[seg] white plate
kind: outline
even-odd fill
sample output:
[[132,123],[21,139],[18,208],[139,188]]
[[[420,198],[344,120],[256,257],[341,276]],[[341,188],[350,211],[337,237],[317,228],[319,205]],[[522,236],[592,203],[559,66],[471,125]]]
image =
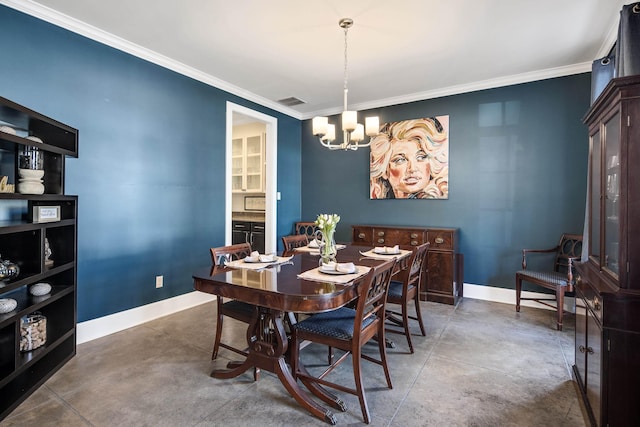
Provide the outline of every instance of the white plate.
[[337,275],[341,275],[352,274],[354,273],[347,273],[338,271],[334,269],[330,270],[327,270],[320,268],[319,267],[318,271],[325,274]]
[[400,253],[399,249],[397,252],[392,252],[378,251],[374,249],[374,251],[373,252],[378,255],[388,255],[393,256],[391,255],[396,255],[400,254]]

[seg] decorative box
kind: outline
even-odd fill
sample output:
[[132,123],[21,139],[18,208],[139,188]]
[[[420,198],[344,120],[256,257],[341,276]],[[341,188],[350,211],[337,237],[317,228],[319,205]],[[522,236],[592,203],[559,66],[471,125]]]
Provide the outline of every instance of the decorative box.
[[24,352],[33,350],[45,344],[47,336],[46,317],[37,312],[31,314],[26,316],[21,319],[21,326],[20,351]]

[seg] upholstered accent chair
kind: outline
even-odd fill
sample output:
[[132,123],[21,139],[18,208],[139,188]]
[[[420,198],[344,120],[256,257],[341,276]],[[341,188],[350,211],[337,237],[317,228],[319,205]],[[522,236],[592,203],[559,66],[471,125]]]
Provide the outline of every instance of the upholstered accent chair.
[[[561,237],[558,245],[548,249],[522,249],[522,269],[516,273],[516,311],[519,312],[521,300],[531,300],[556,309],[557,315],[557,330],[563,330],[564,299],[565,293],[574,292],[574,280],[573,275],[574,271],[573,262],[580,259],[582,248],[582,235],[564,233]],[[555,291],[555,298],[521,298],[522,285],[523,281]],[[548,269],[540,269],[532,270],[528,269],[527,254],[535,255],[546,254],[552,256],[553,260]],[[555,301],[555,306],[547,302],[548,301]]]

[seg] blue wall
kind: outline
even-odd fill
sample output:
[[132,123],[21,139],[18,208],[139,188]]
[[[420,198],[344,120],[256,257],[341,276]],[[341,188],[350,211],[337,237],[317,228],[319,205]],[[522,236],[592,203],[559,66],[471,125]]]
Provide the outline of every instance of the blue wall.
[[[306,219],[313,219],[319,213],[339,213],[341,218],[336,235],[336,240],[349,240],[351,224],[406,225],[460,227],[460,247],[464,257],[465,283],[514,288],[514,272],[520,268],[522,248],[546,248],[554,246],[563,232],[582,233],[586,192],[588,141],[587,129],[581,120],[589,107],[590,89],[590,74],[577,75],[399,105],[360,113],[360,119],[368,115],[378,115],[382,123],[424,117],[450,115],[449,200],[369,200],[369,149],[352,152],[330,151],[323,148],[311,134],[310,119],[303,123],[302,215]],[[330,121],[340,123],[335,116]]]
[[[0,68],[0,95],[79,129],[79,158],[67,160],[66,193],[79,195],[78,266],[78,321],[84,321],[192,291],[191,272],[198,267],[210,264],[209,247],[224,245],[224,168],[226,101],[230,101],[275,117],[278,121],[278,165],[280,170],[278,186],[283,195],[278,205],[278,236],[289,233],[290,224],[300,218],[300,121],[44,22],[0,5],[0,49],[3,59]],[[155,275],[165,275],[165,286],[161,289],[155,289]]]
[[[342,217],[336,239],[349,240],[351,223],[460,227],[461,249],[465,256],[465,282],[512,288],[514,272],[519,268],[522,247],[552,247],[562,232],[581,232],[586,191],[587,131],[581,120],[589,105],[590,87],[589,74],[578,75],[400,105],[362,112],[360,116],[378,114],[383,122],[438,115],[450,115],[450,191],[448,200],[368,200],[368,149],[354,152],[327,151],[312,137],[310,120],[302,122],[0,5],[0,95],[80,129],[80,158],[67,160],[66,193],[79,195],[78,320],[84,321],[192,291],[191,271],[209,263],[208,247],[224,244],[224,168],[225,104],[228,100],[278,118],[278,190],[283,194],[278,206],[278,236],[291,233],[294,220],[312,220],[320,212],[338,212]],[[165,288],[154,289],[154,276],[165,275]]]

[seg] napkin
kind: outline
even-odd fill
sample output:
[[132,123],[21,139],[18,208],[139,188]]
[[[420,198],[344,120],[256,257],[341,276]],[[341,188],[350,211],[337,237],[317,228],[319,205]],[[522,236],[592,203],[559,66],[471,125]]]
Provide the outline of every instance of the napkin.
[[398,245],[396,245],[392,247],[383,246],[385,247],[376,247],[374,248],[374,252],[380,254],[399,254],[400,250]]
[[322,263],[321,270],[334,270],[338,272],[347,274],[354,273],[358,271],[354,263],[350,262],[346,263],[339,263],[332,262],[328,263]]
[[257,251],[252,251],[249,256],[245,258],[245,261],[252,262],[273,262],[277,260],[277,257],[273,254],[261,254]]
[[313,239],[308,243],[308,247],[311,248],[319,248],[317,240]]

